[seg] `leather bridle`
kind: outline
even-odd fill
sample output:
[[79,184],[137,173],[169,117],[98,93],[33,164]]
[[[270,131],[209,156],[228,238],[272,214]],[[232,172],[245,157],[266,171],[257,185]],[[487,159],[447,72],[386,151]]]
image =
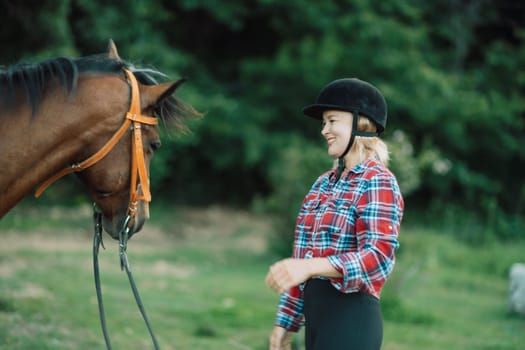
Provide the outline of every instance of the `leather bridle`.
[[[137,80],[130,70],[124,69],[131,88],[131,103],[123,124],[104,146],[94,154],[80,163],[73,164],[65,168],[48,179],[35,191],[35,197],[39,197],[45,189],[55,181],[68,174],[82,171],[92,166],[102,159],[109,153],[129,129],[132,133],[131,150],[130,197],[126,217],[119,235],[119,252],[121,269],[125,269],[138,307],[149,331],[155,350],[160,349],[158,343],[148,319],[132,275],[126,250],[131,227],[137,211],[137,207],[140,200],[151,202],[151,196],[148,173],[144,157],[141,128],[142,124],[153,125],[159,124],[157,118],[141,115],[140,96]],[[107,349],[111,350],[111,345],[107,329],[103,304],[98,259],[98,253],[100,245],[104,247],[102,239],[102,213],[94,204],[94,240],[93,251],[94,275],[101,326]]]
[[[151,195],[149,187],[149,180],[144,157],[142,139],[141,124],[155,125],[158,124],[157,118],[146,116],[141,114],[140,99],[138,84],[132,72],[128,70],[124,69],[131,87],[131,99],[129,111],[126,114],[124,122],[120,128],[101,149],[91,156],[80,163],[73,164],[65,168],[48,179],[39,187],[34,196],[38,198],[47,187],[57,180],[66,175],[75,172],[80,172],[92,166],[102,159],[109,153],[128,130],[132,130],[131,163],[130,197],[128,208],[128,214],[134,219],[137,209],[138,201],[143,200],[149,202],[151,201]],[[139,194],[138,187],[139,183],[142,194]]]

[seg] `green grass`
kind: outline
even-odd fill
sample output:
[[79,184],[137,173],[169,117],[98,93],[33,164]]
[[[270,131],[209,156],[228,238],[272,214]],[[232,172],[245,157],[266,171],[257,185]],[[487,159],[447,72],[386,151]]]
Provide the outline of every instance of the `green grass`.
[[[149,223],[144,231],[130,241],[128,252],[134,277],[162,349],[250,349],[255,350],[266,349],[278,297],[264,285],[264,276],[274,258],[263,248],[271,226],[266,218],[219,208],[196,210],[174,208],[163,212]],[[525,349],[525,318],[510,314],[507,305],[508,283],[507,276],[510,265],[524,259],[524,242],[502,244],[498,242],[472,247],[432,230],[404,227],[400,237],[401,245],[394,274],[384,290],[383,300],[384,326],[383,350],[442,349]],[[91,224],[89,211],[55,216],[37,225],[50,214],[24,210],[10,212],[0,223],[0,349],[19,350],[103,349],[104,344],[99,322],[93,279],[91,253]],[[114,349],[152,349],[150,339],[136,306],[124,272],[120,270],[116,243],[107,237],[100,258],[103,292],[109,330]]]
[[513,262],[523,262],[525,245],[521,242],[514,244],[503,244],[495,242],[488,245],[473,247],[461,243],[446,235],[436,233],[429,230],[406,230],[401,238],[402,246],[394,275],[386,287],[385,298],[388,302],[393,296],[401,300],[403,307],[403,313],[408,314],[408,322],[399,322],[395,315],[390,315],[385,326],[385,349],[525,349],[525,318],[512,315],[508,309],[508,271]]

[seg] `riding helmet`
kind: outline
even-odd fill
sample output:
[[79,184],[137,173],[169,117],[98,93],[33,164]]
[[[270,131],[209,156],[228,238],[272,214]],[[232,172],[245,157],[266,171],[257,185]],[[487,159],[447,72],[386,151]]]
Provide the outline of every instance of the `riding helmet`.
[[387,119],[387,105],[384,96],[376,87],[369,83],[356,78],[342,78],[334,81],[325,86],[320,92],[316,100],[315,104],[309,105],[303,108],[303,113],[308,116],[321,120],[324,111],[329,110],[341,110],[364,115],[373,121],[377,127],[377,133],[380,134],[385,130]]

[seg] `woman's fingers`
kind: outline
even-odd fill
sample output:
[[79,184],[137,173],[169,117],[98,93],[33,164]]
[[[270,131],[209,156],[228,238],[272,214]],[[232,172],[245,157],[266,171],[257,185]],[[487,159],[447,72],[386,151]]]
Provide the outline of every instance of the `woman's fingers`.
[[281,277],[279,272],[279,268],[275,264],[270,267],[270,269],[265,280],[268,287],[270,287],[270,288],[278,293],[281,293],[285,290],[282,286],[282,282],[283,278]]
[[279,261],[271,266],[266,278],[266,284],[273,290],[279,293],[289,290],[290,288],[300,284],[309,278],[308,270],[306,265],[307,261],[303,259],[294,259],[290,258]]

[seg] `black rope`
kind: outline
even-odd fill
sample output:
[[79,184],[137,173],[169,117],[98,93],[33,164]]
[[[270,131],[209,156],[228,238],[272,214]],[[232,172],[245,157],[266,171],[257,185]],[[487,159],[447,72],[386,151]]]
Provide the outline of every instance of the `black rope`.
[[[98,255],[100,244],[104,248],[102,237],[102,215],[94,205],[94,225],[95,229],[93,249],[94,274],[99,313],[102,331],[103,333],[107,349],[110,350],[112,349],[106,323],[105,314],[102,297],[98,259]],[[139,310],[145,322],[153,343],[155,350],[161,350],[148,318],[139,293],[132,275],[130,266],[126,251],[129,234],[129,225],[130,217],[128,216],[123,227],[123,228],[119,234],[119,252],[121,268],[126,270],[129,282]]]
[[126,271],[131,288],[136,301],[137,306],[146,324],[147,328],[152,340],[155,350],[159,350],[160,348],[158,342],[154,333],[152,327],[148,318],[143,304],[138,290],[135,283],[132,275],[130,266],[126,251],[127,249],[127,243],[129,232],[129,215],[124,227],[124,228],[119,235],[119,251],[121,266],[121,270],[123,267]]
[[98,254],[100,245],[104,246],[102,240],[102,214],[94,207],[94,224],[95,232],[94,237],[93,252],[94,274],[96,291],[98,304],[99,314],[102,330],[104,337],[107,349],[110,350],[112,349],[106,323],[105,314],[102,296],[98,258]]

